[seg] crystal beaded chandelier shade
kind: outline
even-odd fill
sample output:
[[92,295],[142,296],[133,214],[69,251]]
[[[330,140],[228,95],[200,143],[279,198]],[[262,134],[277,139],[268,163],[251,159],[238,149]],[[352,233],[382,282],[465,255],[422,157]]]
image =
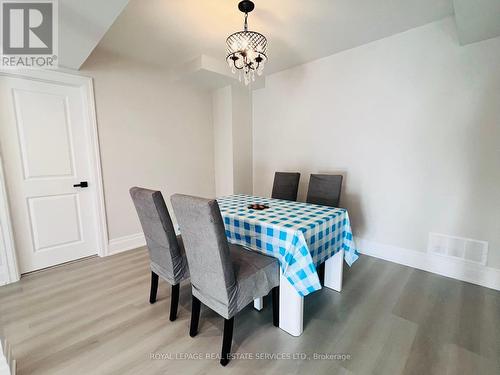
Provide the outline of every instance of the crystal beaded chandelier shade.
[[238,71],[240,82],[243,78],[245,85],[255,80],[255,73],[261,75],[263,71],[265,63],[267,60],[267,40],[265,36],[257,32],[248,30],[247,14],[254,9],[254,3],[248,0],[240,1],[238,6],[239,10],[245,13],[244,30],[232,34],[227,38],[226,43],[227,51],[226,60],[231,69],[234,74]]

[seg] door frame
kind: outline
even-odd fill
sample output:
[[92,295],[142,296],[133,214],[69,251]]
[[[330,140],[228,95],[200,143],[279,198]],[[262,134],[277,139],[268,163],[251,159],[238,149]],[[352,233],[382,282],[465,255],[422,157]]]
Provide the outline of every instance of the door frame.
[[5,177],[3,167],[3,160],[0,152],[0,223],[2,223],[0,237],[0,260],[3,267],[2,272],[3,276],[0,280],[0,285],[2,285],[18,281],[20,277],[14,244],[14,240],[11,222],[9,206],[5,181]]
[[[77,87],[83,90],[84,107],[84,113],[88,114],[85,123],[88,127],[88,137],[87,142],[90,150],[89,161],[93,180],[96,182],[94,208],[97,220],[96,227],[97,232],[98,248],[97,255],[103,257],[108,255],[108,236],[103,186],[101,162],[94,94],[93,79],[90,77],[58,70],[30,70],[0,70],[0,77],[6,77],[19,78],[41,82]],[[3,240],[9,245],[5,245],[6,255],[8,278],[7,282],[14,282],[19,280],[20,276],[17,260],[17,255],[12,234],[12,222],[10,218],[5,187],[5,176],[0,167],[0,220],[7,223],[5,232],[8,232],[8,237]],[[0,163],[2,162],[1,153],[0,155]]]

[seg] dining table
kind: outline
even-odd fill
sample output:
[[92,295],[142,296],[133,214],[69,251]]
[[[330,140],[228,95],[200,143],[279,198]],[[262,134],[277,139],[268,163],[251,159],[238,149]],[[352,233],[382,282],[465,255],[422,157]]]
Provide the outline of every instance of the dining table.
[[[326,287],[341,293],[343,265],[344,260],[350,267],[360,256],[355,244],[347,209],[320,205],[240,194],[217,198],[218,203],[224,223],[226,235],[229,242],[278,259],[280,267],[279,327],[293,336],[301,336],[303,328],[304,297],[322,288],[317,271],[321,264],[325,263],[324,283]],[[263,306],[262,297],[254,301],[254,307],[260,310]]]

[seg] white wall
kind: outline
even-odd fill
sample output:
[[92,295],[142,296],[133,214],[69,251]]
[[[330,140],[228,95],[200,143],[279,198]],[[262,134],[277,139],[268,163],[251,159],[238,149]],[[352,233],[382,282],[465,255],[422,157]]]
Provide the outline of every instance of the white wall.
[[163,71],[109,55],[98,47],[85,63],[82,72],[94,77],[97,116],[102,162],[104,188],[109,236],[111,241],[142,232],[140,225],[128,192],[129,188],[135,185],[161,190],[170,208],[170,195],[177,192],[210,197],[215,196],[214,165],[214,140],[212,122],[212,106],[211,93],[185,84],[168,82]]
[[213,117],[215,153],[215,169],[216,195],[221,196],[235,194],[252,194],[253,189],[252,136],[252,108],[251,93],[247,87],[236,84],[213,90]]
[[214,144],[215,148],[214,152],[215,164],[215,187],[217,196],[231,195],[234,191],[233,160],[233,145],[232,140],[233,136],[232,125],[232,99],[231,86],[227,86],[213,91],[213,116],[214,138]]
[[304,198],[309,172],[341,172],[345,174],[344,189],[341,204],[349,209],[355,235],[370,241],[425,252],[429,231],[490,241],[488,266],[500,268],[500,37],[467,46],[459,46],[453,19],[446,19],[266,77],[266,87],[253,93],[254,159],[254,194],[269,196],[271,189],[274,170],[302,171],[300,197]]
[[234,165],[234,192],[238,194],[252,194],[253,190],[253,154],[252,107],[251,92],[248,87],[238,84],[233,86],[232,92],[233,108],[233,143]]

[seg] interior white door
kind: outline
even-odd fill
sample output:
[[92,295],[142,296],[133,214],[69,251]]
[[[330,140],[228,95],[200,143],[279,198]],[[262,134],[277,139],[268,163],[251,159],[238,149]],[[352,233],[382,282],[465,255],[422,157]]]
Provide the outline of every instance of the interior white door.
[[[98,250],[97,214],[95,208],[96,191],[90,159],[89,129],[83,89],[79,87],[20,78],[0,77],[0,149],[2,153],[13,228],[20,272],[24,273],[95,254]],[[83,181],[87,181],[88,187],[73,187]]]

